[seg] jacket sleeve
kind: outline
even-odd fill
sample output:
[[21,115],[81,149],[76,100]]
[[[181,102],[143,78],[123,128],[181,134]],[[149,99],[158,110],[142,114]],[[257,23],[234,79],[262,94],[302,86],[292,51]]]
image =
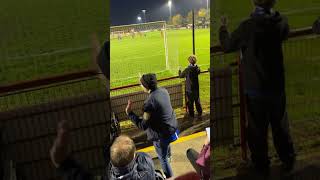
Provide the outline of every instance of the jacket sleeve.
[[108,80],[109,78],[110,80],[110,51],[109,53],[110,42],[108,41],[106,41],[103,46],[97,58],[98,58],[97,63],[98,61],[98,65],[102,72]]
[[143,120],[143,118],[139,117],[139,116],[132,112],[131,111],[128,115],[130,119],[139,129],[146,130],[149,126],[149,120],[145,121],[147,120]]
[[219,37],[220,43],[224,51],[225,52],[227,53],[236,51],[240,49],[244,40],[246,36],[244,29],[244,25],[242,23],[235,31],[230,34],[228,31],[226,26],[221,26],[219,32]]
[[179,72],[179,78],[185,78],[187,73],[187,68],[185,69],[181,72],[180,70]]
[[151,157],[148,155],[144,153],[140,153],[141,155],[138,164],[139,168],[137,168],[141,170],[142,171],[138,172],[141,180],[155,180],[155,171],[154,164]]
[[61,164],[59,168],[57,168],[57,172],[58,176],[62,177],[63,180],[92,180],[94,179],[93,175],[83,168],[81,165],[71,158],[68,158]]

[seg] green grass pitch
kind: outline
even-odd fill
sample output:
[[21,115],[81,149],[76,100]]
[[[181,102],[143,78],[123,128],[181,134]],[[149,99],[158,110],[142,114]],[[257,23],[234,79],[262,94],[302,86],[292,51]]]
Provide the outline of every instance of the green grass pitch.
[[107,5],[107,1],[101,1],[71,0],[69,1],[59,0],[52,1],[48,0],[14,1],[6,0],[1,3],[0,10],[1,14],[0,19],[1,28],[0,55],[1,66],[0,67],[0,84],[15,83],[13,82],[42,78],[48,76],[56,75],[73,71],[77,71],[88,68],[91,62],[90,35],[96,32],[102,44],[107,38],[109,24],[108,19],[109,9]]
[[[135,38],[129,37],[125,37],[121,40],[115,39],[111,39],[111,86],[114,87],[138,82],[139,74],[150,73],[156,73],[160,79],[161,78],[172,76],[176,76],[178,71],[179,67],[184,68],[188,65],[187,57],[192,54],[192,31],[189,29],[181,29],[179,30],[167,30],[167,50],[169,68],[166,68],[166,55],[164,39],[159,31],[149,32],[146,33],[146,37],[135,36]],[[209,45],[210,41],[210,29],[196,29],[195,34],[196,54],[198,58],[198,65],[201,66],[202,70],[208,70],[210,59]]]

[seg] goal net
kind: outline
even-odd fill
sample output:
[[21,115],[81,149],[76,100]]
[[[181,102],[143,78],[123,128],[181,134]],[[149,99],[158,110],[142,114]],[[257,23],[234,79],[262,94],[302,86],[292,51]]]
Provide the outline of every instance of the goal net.
[[178,54],[173,49],[168,46],[167,25],[165,21],[154,22],[117,26],[110,27],[111,50],[111,86],[115,87],[116,86],[133,83],[137,83],[137,78],[140,74],[149,73],[156,73],[159,78],[167,76],[171,76],[173,71],[176,73],[178,68],[178,58],[174,57]]

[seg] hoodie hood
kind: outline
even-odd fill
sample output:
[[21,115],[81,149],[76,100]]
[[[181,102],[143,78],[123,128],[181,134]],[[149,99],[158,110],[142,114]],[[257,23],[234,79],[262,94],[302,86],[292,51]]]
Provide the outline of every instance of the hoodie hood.
[[271,38],[276,39],[286,39],[286,37],[288,33],[287,20],[285,17],[281,16],[279,12],[275,11],[272,11],[272,10],[268,12],[262,13],[261,12],[256,10],[255,12],[251,14],[252,20],[255,22],[256,26],[256,31],[257,33],[262,32],[265,34],[269,34],[268,33],[275,35],[279,35],[278,36],[274,36]]
[[132,160],[127,166],[123,167],[116,167],[112,165],[111,172],[112,172],[111,176],[111,180],[129,180],[137,171],[137,164],[135,163],[136,159],[136,158]]

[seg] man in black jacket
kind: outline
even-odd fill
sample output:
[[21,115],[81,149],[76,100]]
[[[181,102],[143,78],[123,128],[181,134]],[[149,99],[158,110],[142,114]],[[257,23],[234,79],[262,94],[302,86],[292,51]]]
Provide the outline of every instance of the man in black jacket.
[[135,125],[139,128],[143,130],[147,133],[148,140],[152,141],[156,151],[165,175],[168,178],[174,176],[168,159],[170,158],[171,152],[170,143],[174,141],[178,138],[177,131],[177,122],[175,113],[172,107],[169,94],[166,89],[157,87],[157,80],[155,74],[145,74],[140,78],[141,86],[143,87],[144,91],[150,94],[148,98],[144,103],[143,110],[143,117],[138,116],[132,112],[132,103],[129,99],[128,105],[126,109],[126,113]]
[[251,159],[256,170],[262,173],[269,173],[269,165],[267,135],[269,123],[272,128],[273,139],[276,150],[283,164],[284,170],[289,171],[292,169],[295,161],[295,153],[289,130],[286,108],[285,82],[282,46],[283,41],[287,38],[289,30],[287,19],[276,12],[272,10],[276,0],[253,0],[255,5],[255,9],[250,18],[242,22],[238,28],[231,34],[227,31],[226,23],[226,19],[222,17],[222,24],[219,35],[220,42],[225,52],[232,52],[240,50],[242,58],[241,65],[244,69],[244,86],[247,99],[248,121],[248,143],[251,154]]
[[199,117],[201,117],[202,113],[202,109],[200,101],[199,84],[198,76],[200,73],[200,68],[196,65],[197,59],[195,55],[191,55],[188,59],[189,63],[190,63],[188,67],[183,71],[181,72],[179,69],[179,77],[182,78],[186,78],[186,90],[187,102],[188,112],[190,116],[190,117],[194,117],[194,104],[195,104],[198,114]]

